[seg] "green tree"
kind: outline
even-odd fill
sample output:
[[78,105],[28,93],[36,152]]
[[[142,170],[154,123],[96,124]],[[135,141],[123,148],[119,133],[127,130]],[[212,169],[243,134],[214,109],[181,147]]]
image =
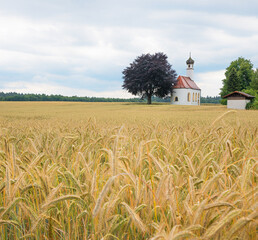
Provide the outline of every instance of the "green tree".
[[255,90],[258,91],[258,68],[256,68],[256,70],[254,72],[252,80],[250,84],[250,87]]
[[229,92],[238,91],[242,89],[241,86],[241,81],[240,83],[239,79],[236,69],[233,67],[230,72],[228,76],[227,89]]
[[227,79],[223,79],[222,82],[223,87],[219,90],[221,90],[220,94],[221,96],[222,97],[228,94],[228,92]]
[[[237,88],[235,88],[235,89],[240,91],[249,87],[253,77],[253,65],[250,60],[240,57],[236,60],[231,62],[230,66],[226,68],[225,76],[226,78],[222,80],[223,84],[223,86],[221,89],[221,96],[223,96],[231,92],[230,88],[229,90],[229,77],[231,73],[233,68],[234,68],[237,74],[239,83],[237,84]],[[232,86],[230,87],[231,89],[232,87]]]

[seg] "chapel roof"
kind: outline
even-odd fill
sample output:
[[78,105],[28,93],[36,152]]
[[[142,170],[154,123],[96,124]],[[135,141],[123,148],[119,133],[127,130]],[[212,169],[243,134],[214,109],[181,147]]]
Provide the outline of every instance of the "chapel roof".
[[246,93],[238,91],[233,91],[235,92],[232,92],[222,97],[225,98],[232,96],[230,97],[236,97],[240,95],[246,97],[244,98],[250,99],[255,98],[255,97]]
[[176,89],[183,88],[190,89],[201,90],[196,84],[190,77],[182,76],[180,75],[177,79],[177,81],[174,87],[172,88]]

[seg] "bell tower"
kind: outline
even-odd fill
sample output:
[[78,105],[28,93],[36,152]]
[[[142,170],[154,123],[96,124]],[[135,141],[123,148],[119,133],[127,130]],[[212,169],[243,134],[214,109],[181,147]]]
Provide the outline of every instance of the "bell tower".
[[190,52],[189,58],[186,62],[187,66],[186,73],[187,77],[190,77],[193,81],[194,75],[194,66],[193,68],[194,64],[194,60],[191,58],[191,54]]

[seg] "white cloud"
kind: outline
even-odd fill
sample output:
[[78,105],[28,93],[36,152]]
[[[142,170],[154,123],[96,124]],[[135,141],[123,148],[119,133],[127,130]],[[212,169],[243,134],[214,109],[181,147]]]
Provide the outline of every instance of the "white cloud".
[[[0,88],[6,87],[6,77],[10,82],[25,84],[16,89],[28,89],[38,91],[40,83],[48,86],[45,90],[72,87],[73,91],[78,91],[77,96],[82,90],[89,91],[112,94],[122,87],[122,70],[138,56],[142,53],[164,51],[178,74],[183,74],[185,70],[185,61],[190,51],[196,62],[194,66],[200,77],[203,95],[217,95],[221,86],[221,76],[217,70],[226,68],[232,60],[242,56],[251,60],[257,68],[258,57],[258,15],[253,13],[258,7],[257,1],[249,0],[230,0],[226,2],[221,0],[214,1],[166,0],[155,1],[147,0],[138,1],[134,0],[125,2],[116,0],[109,2],[100,0],[92,1],[78,1],[75,5],[73,1],[55,1],[19,0],[1,1],[0,16]],[[210,82],[210,78],[215,80]]]
[[219,71],[206,72],[202,73],[196,74],[196,77],[195,77],[197,85],[201,88],[202,92],[202,96],[206,97],[207,96],[219,96],[220,90],[220,89],[222,86],[222,81],[225,77],[225,70],[221,70]]

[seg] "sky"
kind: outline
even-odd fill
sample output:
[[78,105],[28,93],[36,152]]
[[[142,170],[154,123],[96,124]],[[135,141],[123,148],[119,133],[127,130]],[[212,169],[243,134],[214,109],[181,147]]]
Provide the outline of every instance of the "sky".
[[59,94],[70,96],[83,96],[128,98],[133,96],[122,89],[123,79],[122,71],[133,62],[136,57],[146,53],[164,52],[168,57],[169,62],[179,75],[186,75],[186,62],[190,52],[195,61],[194,70],[194,80],[202,90],[202,96],[215,96],[219,95],[225,70],[231,62],[239,57],[250,59],[256,69],[258,66],[258,0],[252,0],[164,0],[21,0],[0,0],[0,91],[9,92]]

